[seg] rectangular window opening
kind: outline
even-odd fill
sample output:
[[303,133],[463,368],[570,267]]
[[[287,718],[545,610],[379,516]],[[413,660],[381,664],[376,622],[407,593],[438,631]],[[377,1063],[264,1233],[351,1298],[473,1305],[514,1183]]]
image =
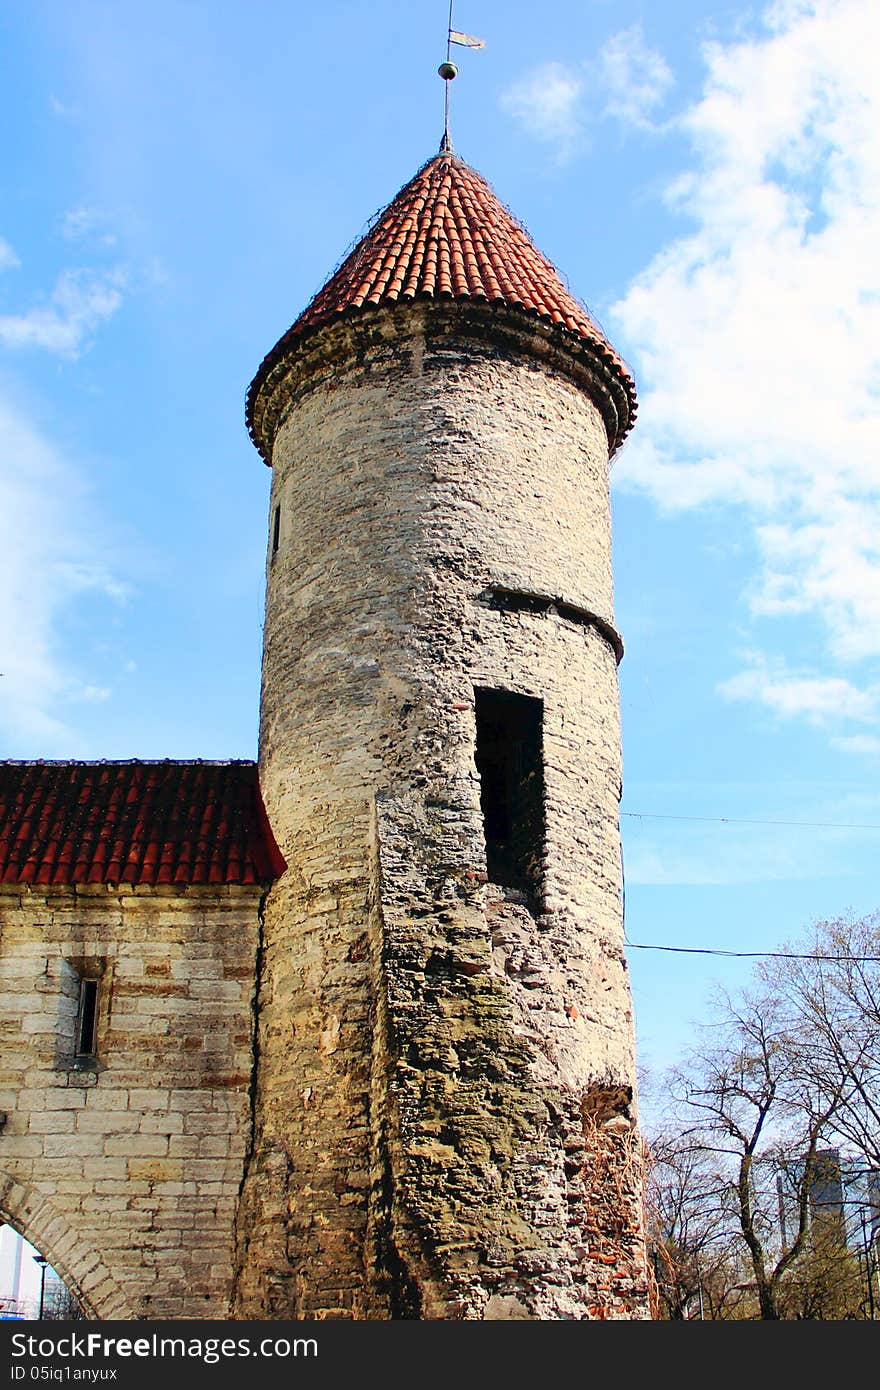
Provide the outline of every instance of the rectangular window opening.
[[480,777],[488,878],[493,883],[525,894],[531,906],[535,905],[542,887],[542,867],[545,845],[544,777],[542,736],[543,701],[502,690],[475,689],[476,719],[476,766]]
[[98,979],[86,977],[80,980],[80,989],[76,1031],[76,1059],[94,1058],[96,1052],[97,1030]]
[[280,515],[281,509],[280,504],[275,507],[273,525],[272,552],[273,556],[278,552],[280,540]]

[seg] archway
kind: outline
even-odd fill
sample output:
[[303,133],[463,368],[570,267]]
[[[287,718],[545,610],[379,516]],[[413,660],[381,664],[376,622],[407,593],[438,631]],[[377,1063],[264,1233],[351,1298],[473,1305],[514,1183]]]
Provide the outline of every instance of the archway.
[[42,1255],[70,1292],[87,1319],[132,1319],[134,1315],[127,1299],[97,1253],[46,1195],[6,1173],[0,1172],[0,1219],[11,1226]]

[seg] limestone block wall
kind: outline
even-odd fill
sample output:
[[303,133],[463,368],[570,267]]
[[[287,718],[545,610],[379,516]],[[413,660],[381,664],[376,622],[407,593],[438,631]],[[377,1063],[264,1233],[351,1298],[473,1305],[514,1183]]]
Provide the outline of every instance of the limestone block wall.
[[[249,1137],[253,1031],[252,1001],[259,936],[259,894],[255,889],[118,890],[101,887],[29,890],[6,885],[0,893],[0,1109],[8,1116],[0,1136],[0,1212],[37,1245],[82,1300],[90,1315],[99,1317],[208,1318],[226,1316],[230,1294],[234,1211]],[[95,1065],[77,1065],[73,1056],[80,973],[100,976]]]
[[[291,369],[274,450],[259,769],[264,801],[288,870],[268,894],[260,985],[255,1143],[240,1205],[235,1309],[244,1316],[490,1318],[638,1317],[648,1315],[632,1093],[633,1029],[622,939],[618,821],[620,754],[605,428],[587,390],[590,378],[541,330],[501,315],[475,324],[457,306],[417,305],[321,330]],[[541,891],[535,904],[489,883],[475,754],[476,687],[508,690],[542,701],[545,821]]]

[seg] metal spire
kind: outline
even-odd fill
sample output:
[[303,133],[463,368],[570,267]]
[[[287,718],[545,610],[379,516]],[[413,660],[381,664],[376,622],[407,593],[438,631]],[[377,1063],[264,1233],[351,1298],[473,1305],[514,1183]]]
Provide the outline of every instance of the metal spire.
[[481,48],[486,45],[483,40],[453,29],[453,8],[454,0],[450,0],[449,6],[447,36],[447,52],[445,61],[439,66],[438,71],[445,84],[445,104],[444,133],[440,148],[440,154],[453,154],[453,148],[450,131],[450,83],[457,76],[458,68],[451,60],[451,47],[453,43],[466,47]]

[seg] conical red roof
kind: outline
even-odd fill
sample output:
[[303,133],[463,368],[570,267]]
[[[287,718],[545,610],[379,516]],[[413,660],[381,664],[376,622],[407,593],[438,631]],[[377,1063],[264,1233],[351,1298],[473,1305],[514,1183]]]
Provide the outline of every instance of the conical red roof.
[[247,415],[252,434],[256,396],[272,369],[305,335],[340,317],[386,305],[391,306],[421,298],[485,302],[512,307],[557,327],[562,333],[592,349],[621,385],[628,403],[627,417],[611,446],[616,447],[628,429],[635,412],[635,386],[630,372],[582,305],[568,292],[554,266],[535,246],[526,231],[504,207],[481,175],[455,155],[444,151],[426,163],[377,218],[371,228],[262,363],[248,394]]

